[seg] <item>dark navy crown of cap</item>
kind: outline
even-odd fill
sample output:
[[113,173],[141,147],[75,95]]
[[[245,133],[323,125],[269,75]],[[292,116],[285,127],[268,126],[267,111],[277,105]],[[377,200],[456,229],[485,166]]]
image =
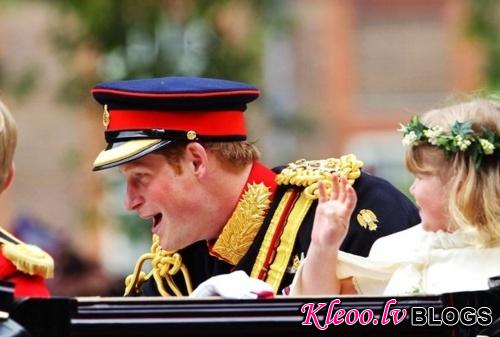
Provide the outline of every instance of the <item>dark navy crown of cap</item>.
[[195,77],[163,77],[160,78],[129,80],[99,83],[92,90],[93,97],[102,105],[106,105],[111,109],[116,108],[121,109],[186,110],[225,109],[246,110],[246,104],[256,99],[259,95],[259,90],[251,85],[239,82],[218,79]]

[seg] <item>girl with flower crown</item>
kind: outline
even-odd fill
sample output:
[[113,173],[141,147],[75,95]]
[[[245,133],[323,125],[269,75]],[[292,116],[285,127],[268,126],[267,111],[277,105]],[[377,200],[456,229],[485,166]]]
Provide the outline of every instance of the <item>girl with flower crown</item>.
[[320,185],[320,195],[308,254],[297,272],[291,288],[291,294],[373,294],[400,295],[418,293],[437,293],[488,289],[488,278],[500,275],[500,150],[500,103],[490,100],[476,99],[471,101],[427,112],[420,119],[415,117],[409,124],[401,129],[404,134],[403,142],[406,146],[406,166],[416,179],[410,189],[420,210],[421,224],[401,232],[378,239],[372,247],[369,257],[365,258],[339,251],[340,246],[348,230],[349,220],[356,202],[356,193],[343,177],[334,177],[332,191],[328,193],[324,185]]

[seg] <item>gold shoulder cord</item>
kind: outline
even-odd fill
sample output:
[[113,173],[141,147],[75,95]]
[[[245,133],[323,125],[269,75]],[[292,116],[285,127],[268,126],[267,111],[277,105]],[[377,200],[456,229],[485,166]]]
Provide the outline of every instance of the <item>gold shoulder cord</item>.
[[34,245],[24,243],[9,233],[4,229],[0,227],[0,232],[7,238],[0,237],[0,243],[2,246],[3,255],[19,270],[30,275],[38,275],[44,278],[52,278],[54,271],[54,261],[50,255],[40,248]]
[[[125,286],[124,297],[133,294],[140,294],[140,286],[152,276],[159,292],[164,297],[172,296],[165,288],[163,280],[165,280],[170,291],[177,296],[183,296],[183,295],[173,280],[173,275],[174,277],[180,270],[183,276],[188,294],[192,293],[192,285],[187,268],[182,262],[182,258],[180,254],[175,251],[166,251],[161,248],[159,244],[159,236],[153,235],[150,253],[143,254],[138,260],[132,274],[126,277],[125,282]],[[152,269],[149,275],[142,271],[142,266],[147,260],[151,260]]]

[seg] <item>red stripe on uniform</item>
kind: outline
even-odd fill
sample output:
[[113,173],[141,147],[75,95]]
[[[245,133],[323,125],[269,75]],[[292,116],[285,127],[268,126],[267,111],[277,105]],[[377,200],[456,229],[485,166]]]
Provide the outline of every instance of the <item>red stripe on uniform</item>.
[[283,232],[286,222],[293,206],[298,198],[299,194],[297,190],[294,190],[287,203],[280,218],[272,238],[271,243],[261,270],[258,275],[258,279],[265,280],[269,267],[273,261],[277,250],[279,241]]

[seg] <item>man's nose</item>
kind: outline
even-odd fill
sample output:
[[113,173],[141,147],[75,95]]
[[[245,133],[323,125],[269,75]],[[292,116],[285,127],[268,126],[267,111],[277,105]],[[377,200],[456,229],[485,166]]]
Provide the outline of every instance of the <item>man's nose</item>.
[[144,200],[144,199],[135,189],[128,185],[127,186],[127,190],[125,198],[125,205],[126,209],[131,210],[136,210],[143,204]]

